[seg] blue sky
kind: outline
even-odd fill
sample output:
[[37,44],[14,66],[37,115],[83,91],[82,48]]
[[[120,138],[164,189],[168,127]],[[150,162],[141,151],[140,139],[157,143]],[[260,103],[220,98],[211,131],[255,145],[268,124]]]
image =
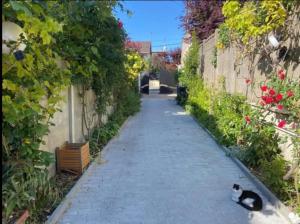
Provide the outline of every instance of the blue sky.
[[181,45],[181,41],[184,33],[183,28],[180,27],[180,18],[184,13],[184,3],[181,1],[124,1],[123,4],[126,9],[130,10],[133,14],[129,17],[125,12],[121,12],[119,10],[115,13],[116,17],[120,19],[123,23],[124,27],[132,41],[152,41],[152,51],[158,51],[162,50],[164,45],[166,45],[167,50],[182,46]]

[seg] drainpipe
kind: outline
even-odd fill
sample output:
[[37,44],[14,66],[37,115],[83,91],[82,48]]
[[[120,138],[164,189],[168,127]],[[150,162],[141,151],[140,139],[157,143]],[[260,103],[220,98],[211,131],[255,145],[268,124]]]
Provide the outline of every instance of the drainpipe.
[[74,107],[74,87],[72,84],[68,89],[68,96],[69,116],[69,141],[70,143],[74,143],[75,139],[75,124]]

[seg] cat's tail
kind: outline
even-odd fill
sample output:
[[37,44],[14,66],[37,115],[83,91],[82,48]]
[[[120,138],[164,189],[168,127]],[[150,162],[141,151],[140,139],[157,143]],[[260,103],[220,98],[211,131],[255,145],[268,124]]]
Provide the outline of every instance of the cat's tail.
[[262,206],[255,207],[257,206],[251,207],[249,206],[240,202],[241,203],[237,203],[239,204],[243,207],[251,211],[260,211],[262,208]]

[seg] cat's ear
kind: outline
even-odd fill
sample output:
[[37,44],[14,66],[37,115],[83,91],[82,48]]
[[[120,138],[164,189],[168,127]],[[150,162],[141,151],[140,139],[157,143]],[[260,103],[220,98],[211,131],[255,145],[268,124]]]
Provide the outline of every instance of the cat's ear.
[[234,184],[233,187],[234,189],[239,190],[240,186],[238,184]]

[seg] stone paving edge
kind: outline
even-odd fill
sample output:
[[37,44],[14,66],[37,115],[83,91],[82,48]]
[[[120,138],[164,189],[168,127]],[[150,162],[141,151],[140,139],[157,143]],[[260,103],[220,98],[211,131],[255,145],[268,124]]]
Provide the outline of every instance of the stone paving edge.
[[189,114],[193,119],[200,127],[201,128],[210,135],[219,147],[220,148],[226,153],[226,155],[230,157],[233,161],[246,175],[255,185],[264,195],[268,200],[276,209],[279,214],[280,215],[287,221],[292,224],[294,223],[290,220],[289,215],[291,212],[288,208],[288,207],[283,204],[263,183],[255,176],[254,176],[248,168],[237,158],[232,155],[230,155],[230,150],[226,147],[220,144],[214,135],[202,124],[191,114]]
[[117,134],[107,143],[101,151],[101,153],[95,159],[80,178],[71,189],[60,203],[59,205],[48,218],[45,224],[57,224],[59,220],[69,207],[71,204],[71,199],[75,197],[81,186],[81,185],[89,175],[90,175],[97,164],[99,159],[100,159],[102,154],[103,154],[108,150],[108,146],[117,138],[121,132],[132,118],[133,118],[133,116],[129,116],[124,122],[119,129]]

